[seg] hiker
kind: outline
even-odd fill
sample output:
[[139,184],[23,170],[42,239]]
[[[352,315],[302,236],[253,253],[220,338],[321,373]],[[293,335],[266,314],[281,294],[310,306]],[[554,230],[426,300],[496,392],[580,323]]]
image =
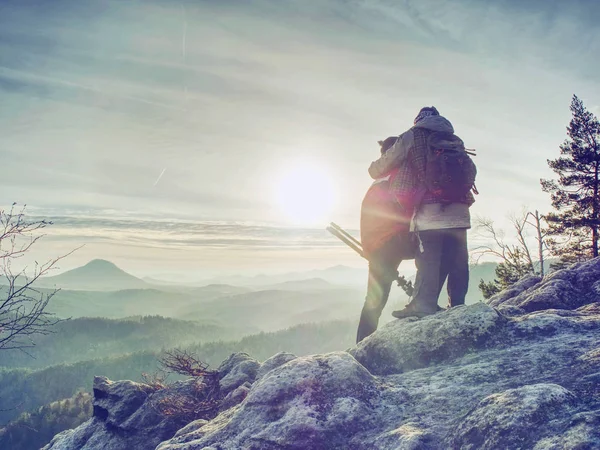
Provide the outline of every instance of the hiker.
[[[390,185],[395,176],[397,168],[374,182],[366,193],[361,206],[360,230],[363,255],[369,262],[369,274],[366,299],[360,317],[357,334],[357,343],[374,332],[377,328],[382,311],[386,304],[389,296],[392,284],[398,277],[398,267],[403,259],[413,259],[415,251],[414,243],[408,239],[412,210],[407,212],[394,199],[391,194]],[[383,156],[398,140],[398,136],[394,136],[378,142]]]
[[400,135],[396,143],[376,161],[371,164],[369,172],[372,178],[377,179],[396,172],[389,189],[397,202],[414,212],[410,228],[415,234],[419,247],[415,255],[417,270],[413,296],[409,304],[404,309],[391,313],[395,318],[422,317],[438,312],[438,298],[446,279],[450,307],[464,304],[469,278],[467,240],[467,230],[471,227],[469,208],[474,202],[472,190],[476,193],[474,185],[476,168],[465,149],[463,141],[455,135],[452,124],[433,107],[424,107],[419,111],[412,128]]

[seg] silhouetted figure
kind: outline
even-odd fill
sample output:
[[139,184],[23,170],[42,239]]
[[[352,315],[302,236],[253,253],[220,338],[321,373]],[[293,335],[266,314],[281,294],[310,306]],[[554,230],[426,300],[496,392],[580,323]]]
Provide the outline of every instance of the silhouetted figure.
[[444,283],[448,279],[449,307],[464,304],[469,278],[467,242],[467,229],[471,228],[469,208],[474,201],[473,194],[476,168],[465,149],[462,140],[455,135],[452,124],[445,118],[441,116],[435,107],[424,107],[414,120],[414,126],[400,136],[394,145],[369,167],[369,173],[375,180],[394,173],[390,188],[391,192],[397,203],[414,212],[410,229],[415,233],[419,246],[415,256],[417,272],[413,297],[405,309],[392,312],[395,318],[422,317],[438,311],[438,298]]
[[[396,202],[392,195],[390,187],[397,170],[392,170],[390,173],[374,182],[363,199],[361,210],[361,222],[360,226],[363,255],[369,260],[369,275],[366,299],[362,310],[357,333],[357,342],[372,334],[377,328],[382,311],[387,302],[392,284],[398,277],[398,267],[402,260],[414,258],[414,244],[409,238],[409,228],[412,211],[404,208]],[[379,142],[382,154],[389,150],[399,138],[395,136]]]

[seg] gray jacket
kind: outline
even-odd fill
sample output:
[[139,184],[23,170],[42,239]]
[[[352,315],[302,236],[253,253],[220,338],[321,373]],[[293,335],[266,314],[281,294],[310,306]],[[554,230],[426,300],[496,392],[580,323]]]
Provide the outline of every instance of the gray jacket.
[[[394,146],[390,149],[376,161],[372,162],[369,168],[369,174],[374,180],[388,175],[390,171],[399,166],[407,157],[410,151],[414,146],[414,138],[412,129],[409,130],[400,135]],[[454,133],[454,129],[451,123],[447,119],[442,116],[428,116],[417,123],[414,127],[419,127],[435,131],[440,131]]]
[[[411,229],[423,231],[436,229],[471,228],[469,208],[468,204],[458,203],[453,203],[449,205],[434,204],[422,204],[415,213],[411,225]],[[405,161],[414,145],[414,136],[411,128],[399,137],[395,145],[377,160],[370,164],[369,173],[372,178],[376,179],[386,176],[394,169],[398,167]],[[417,123],[414,127],[420,127],[435,131],[440,131],[454,133],[454,129],[451,123],[444,116],[428,116]]]

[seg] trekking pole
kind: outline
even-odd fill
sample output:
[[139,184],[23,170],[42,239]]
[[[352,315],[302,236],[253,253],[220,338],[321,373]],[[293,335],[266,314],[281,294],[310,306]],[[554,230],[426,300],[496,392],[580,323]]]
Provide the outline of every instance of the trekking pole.
[[[325,229],[328,231],[358,253],[362,257],[368,260],[364,254],[360,241],[353,237],[353,236],[338,225],[333,222]],[[414,288],[412,282],[406,279],[406,277],[400,275],[396,272],[398,274],[396,280],[398,286],[410,297],[414,294]]]
[[330,226],[342,233],[355,243],[358,246],[362,248],[362,244],[359,240],[355,238],[341,227],[335,223],[331,221]]
[[339,227],[335,227],[331,225],[326,228],[327,232],[328,231],[339,239],[355,251],[362,257],[366,259],[364,255],[362,247],[359,241],[358,241]]

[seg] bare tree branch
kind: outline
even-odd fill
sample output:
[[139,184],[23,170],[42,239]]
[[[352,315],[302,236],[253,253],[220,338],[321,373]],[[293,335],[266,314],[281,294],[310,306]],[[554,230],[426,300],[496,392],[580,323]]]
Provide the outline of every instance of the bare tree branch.
[[529,213],[525,213],[519,217],[514,215],[511,219],[517,234],[517,239],[519,243],[520,248],[525,255],[526,260],[528,265],[535,274],[534,264],[529,247],[526,238],[525,234],[525,230],[527,215]]
[[25,215],[25,206],[20,210],[16,211],[16,203],[8,210],[0,210],[0,350],[18,349],[24,351],[28,348],[35,347],[34,336],[52,333],[52,327],[62,320],[46,310],[50,301],[60,289],[40,289],[35,286],[36,282],[55,268],[58,262],[73,253],[76,249],[64,255],[41,264],[35,261],[32,274],[27,273],[27,266],[16,273],[13,269],[13,262],[17,259],[22,258],[44,235],[38,232],[53,223],[45,220],[28,221]]
[[[542,223],[544,219],[536,210],[534,214],[524,209],[521,215],[510,215],[511,223],[516,233],[516,244],[509,244],[505,242],[503,233],[495,228],[493,221],[487,218],[475,218],[476,227],[480,234],[490,239],[491,243],[480,246],[471,251],[477,261],[485,255],[495,256],[500,262],[495,270],[496,278],[490,282],[480,281],[479,287],[486,299],[514,283],[529,273],[544,275],[544,257],[547,250],[547,243]],[[535,228],[538,254],[536,261],[531,250],[532,246],[531,237],[528,233],[529,228]]]

